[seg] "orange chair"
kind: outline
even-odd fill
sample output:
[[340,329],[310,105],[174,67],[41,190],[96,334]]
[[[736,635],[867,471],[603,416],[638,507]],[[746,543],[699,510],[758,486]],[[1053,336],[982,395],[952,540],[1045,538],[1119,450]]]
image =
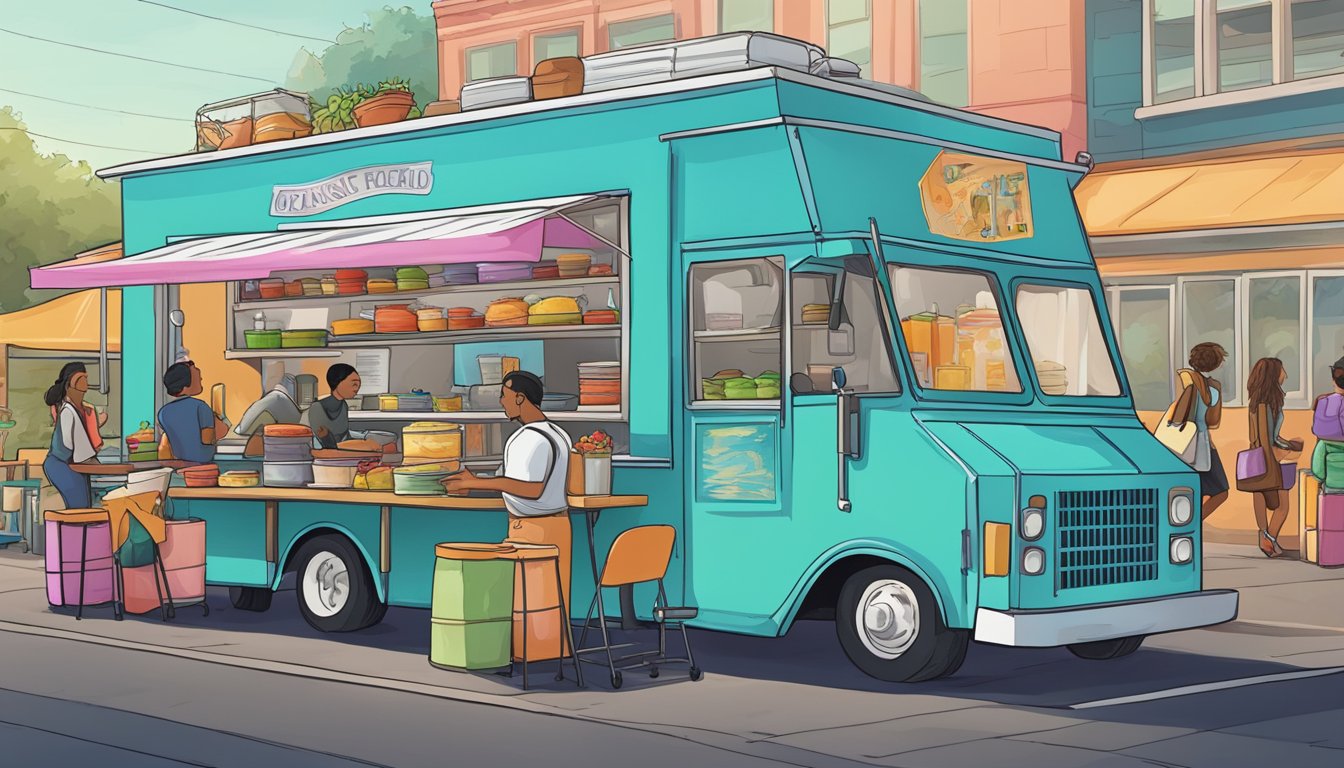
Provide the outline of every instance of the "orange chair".
[[[574,662],[577,685],[584,688],[583,677],[573,639],[567,604],[563,594],[559,550],[556,546],[511,543],[511,550],[499,553],[498,558],[515,562],[513,623],[511,660],[522,663],[524,691],[528,689],[528,664],[533,661],[558,660],[556,682],[564,679],[563,669],[565,656],[569,656]],[[533,581],[529,586],[529,574]]]
[[[651,525],[634,528],[621,533],[611,546],[585,620],[579,643],[579,658],[590,663],[602,663],[596,660],[583,659],[581,654],[605,651],[613,688],[620,688],[623,681],[622,670],[648,668],[650,677],[658,678],[660,665],[684,663],[689,666],[689,678],[694,681],[702,678],[702,672],[695,664],[684,622],[695,618],[699,612],[694,607],[669,607],[663,580],[669,565],[675,540],[675,528],[665,525]],[[584,643],[597,601],[597,592],[604,588],[622,587],[655,581],[659,588],[653,612],[659,631],[658,649],[614,657],[609,631],[607,616],[600,617],[603,645],[587,648]],[[667,656],[667,631],[669,627],[680,629],[686,651],[685,658]]]

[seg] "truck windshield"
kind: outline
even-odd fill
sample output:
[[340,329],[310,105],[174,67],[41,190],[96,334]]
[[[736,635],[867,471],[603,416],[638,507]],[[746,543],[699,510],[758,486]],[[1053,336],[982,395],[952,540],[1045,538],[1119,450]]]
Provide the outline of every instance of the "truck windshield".
[[1027,284],[1019,286],[1016,297],[1017,311],[1043,394],[1053,396],[1094,396],[1115,397],[1121,394],[1117,375],[1106,339],[1102,332],[1093,295],[1088,288]]
[[889,268],[894,299],[907,351],[919,382],[926,389],[1016,393],[1022,390],[1011,348],[1007,342],[994,288],[986,274],[964,270],[919,268],[892,264]]

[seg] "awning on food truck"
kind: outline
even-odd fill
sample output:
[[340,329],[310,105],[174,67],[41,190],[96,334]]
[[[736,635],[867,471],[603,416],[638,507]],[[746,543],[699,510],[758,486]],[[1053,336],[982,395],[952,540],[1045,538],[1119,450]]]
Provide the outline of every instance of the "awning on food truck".
[[265,278],[276,272],[340,268],[387,267],[474,262],[537,262],[544,247],[586,249],[608,248],[606,243],[559,213],[597,199],[601,195],[581,195],[503,204],[427,212],[408,216],[387,216],[331,222],[295,224],[279,231],[207,237],[186,240],[128,257],[93,263],[76,259],[30,270],[32,288],[74,288],[230,281]]

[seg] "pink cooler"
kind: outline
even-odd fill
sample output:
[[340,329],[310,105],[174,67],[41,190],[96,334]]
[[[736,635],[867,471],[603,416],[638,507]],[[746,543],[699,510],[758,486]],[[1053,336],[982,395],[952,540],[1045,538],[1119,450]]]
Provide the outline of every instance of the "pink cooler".
[[1344,494],[1322,494],[1318,508],[1317,536],[1318,540],[1318,565],[1327,567],[1344,565]]
[[81,543],[87,533],[83,566],[84,576],[82,605],[89,606],[112,602],[116,595],[116,581],[111,545],[110,525],[106,522],[88,525],[64,524],[49,519],[45,524],[46,539],[45,564],[48,602],[55,607],[80,605]]
[[[167,577],[167,589],[163,596],[171,595],[173,605],[188,605],[203,602],[205,598],[205,521],[201,520],[166,521],[166,540],[158,547]],[[123,587],[125,592],[124,607],[127,613],[142,614],[159,609],[162,579],[157,577],[157,566],[153,564],[135,568],[124,568],[122,572]]]

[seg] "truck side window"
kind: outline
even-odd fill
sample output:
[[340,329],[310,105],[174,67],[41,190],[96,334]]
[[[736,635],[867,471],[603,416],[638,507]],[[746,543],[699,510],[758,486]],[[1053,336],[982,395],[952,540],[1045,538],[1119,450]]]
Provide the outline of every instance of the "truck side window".
[[1121,394],[1117,375],[1105,337],[1102,332],[1093,296],[1087,288],[1040,285],[1021,285],[1016,292],[1016,308],[1042,392],[1054,396],[1117,396]]
[[893,265],[889,267],[894,300],[912,367],[921,385],[927,389],[1016,393],[1022,390],[1015,363],[1006,336],[994,289],[986,275],[963,270],[917,268]]
[[[879,302],[879,289],[876,279],[870,274],[849,270],[843,274],[842,294],[836,303],[836,285],[842,276],[837,272],[812,272],[799,270],[792,275],[792,349],[790,386],[794,394],[831,393],[831,368],[840,367],[846,372],[847,386],[857,392],[899,392],[899,385],[895,375],[886,330],[886,325]],[[839,313],[838,321],[832,322],[832,312]]]
[[690,269],[690,321],[692,336],[692,391],[694,401],[750,401],[779,403],[781,391],[781,336],[783,293],[783,259],[772,257],[696,264]]

